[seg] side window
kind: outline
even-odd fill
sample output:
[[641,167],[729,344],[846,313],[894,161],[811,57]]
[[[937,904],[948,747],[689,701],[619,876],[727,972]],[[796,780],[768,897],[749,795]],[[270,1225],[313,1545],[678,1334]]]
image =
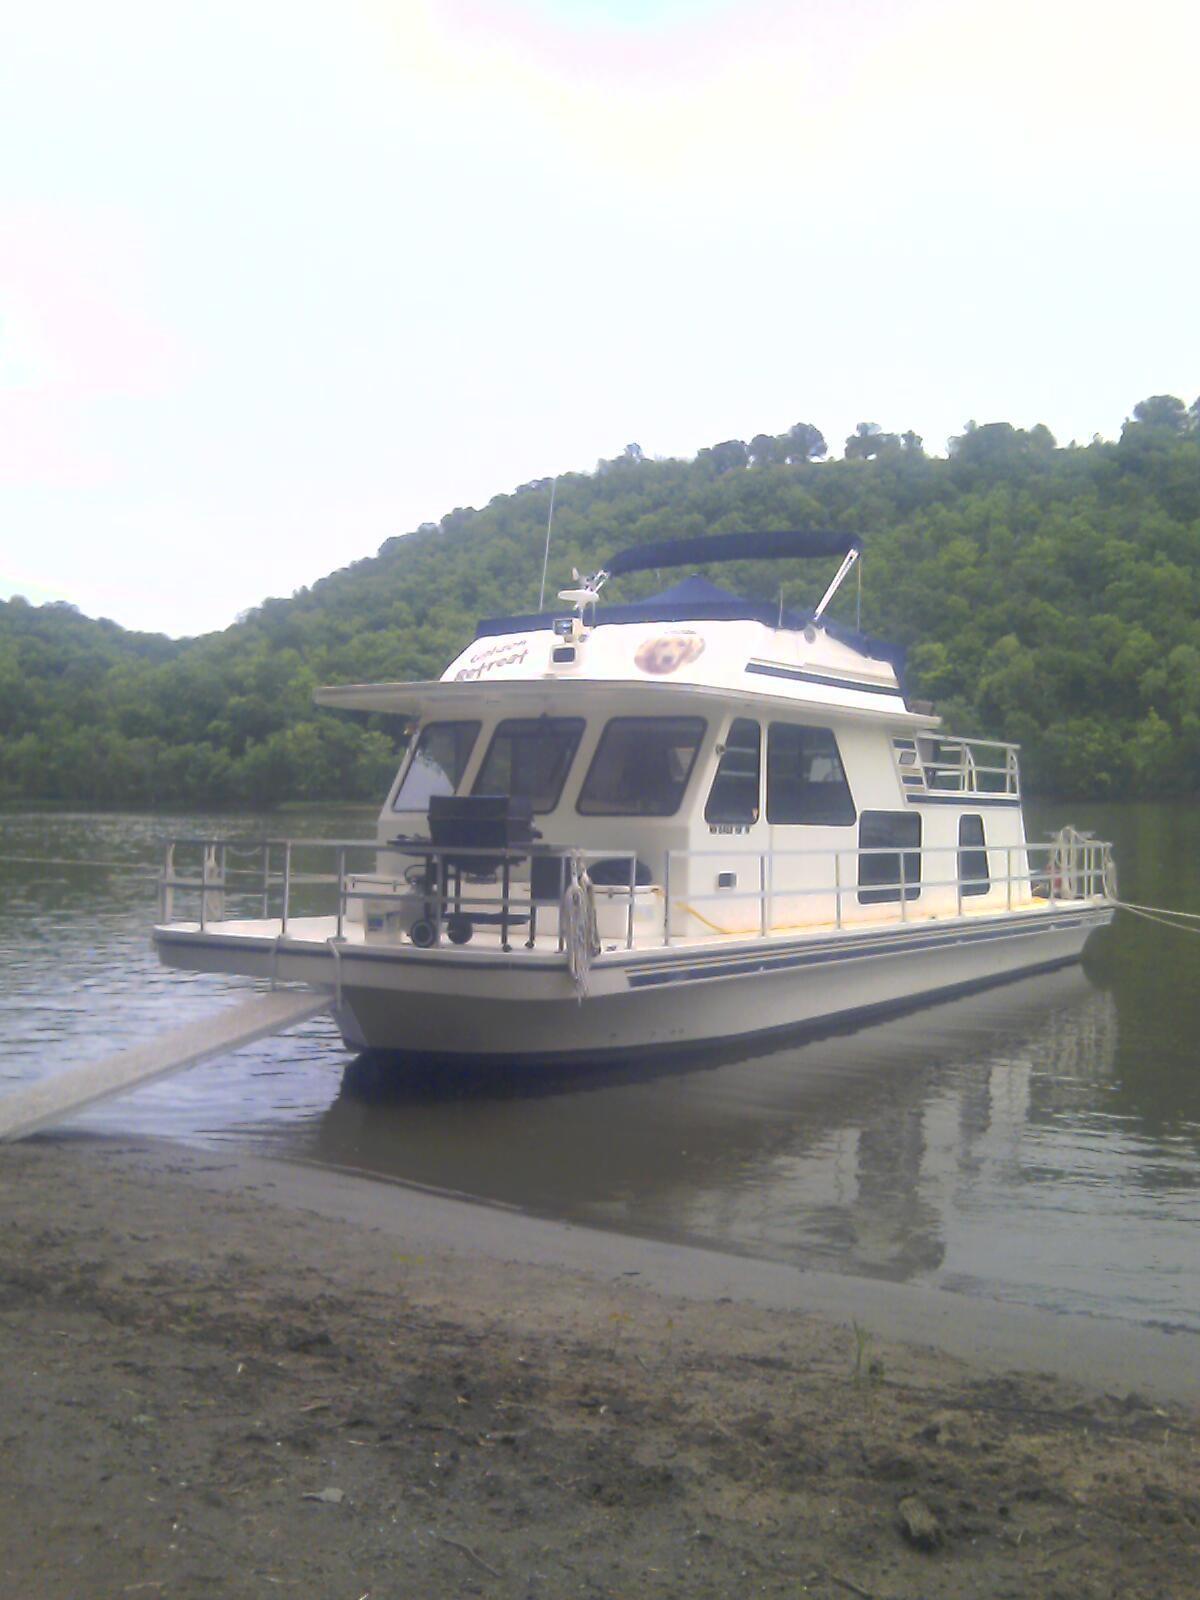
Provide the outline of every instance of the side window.
[[707,801],[704,814],[707,822],[717,824],[752,824],[758,820],[760,804],[761,730],[758,721],[738,718],[731,725]]
[[772,824],[849,825],[855,821],[856,812],[833,731],[823,728],[771,723],[769,730],[767,765],[767,818]]
[[584,815],[615,816],[619,815],[672,816],[680,805],[707,724],[700,718],[649,718],[618,717],[607,722],[577,802],[577,810]]
[[902,872],[905,900],[916,899],[920,892],[921,864],[920,848],[922,819],[916,812],[863,811],[859,823],[859,850],[872,853],[859,855],[859,901],[864,904],[900,900]]
[[453,794],[461,780],[480,728],[479,721],[428,723],[421,729],[393,805],[393,811],[426,811],[431,796]]
[[473,787],[474,794],[518,796],[530,799],[535,814],[555,809],[584,727],[583,719],[540,717],[504,720],[497,726]]
[[960,815],[958,841],[959,845],[958,870],[964,896],[988,894],[990,887],[990,879],[982,816],[977,814]]

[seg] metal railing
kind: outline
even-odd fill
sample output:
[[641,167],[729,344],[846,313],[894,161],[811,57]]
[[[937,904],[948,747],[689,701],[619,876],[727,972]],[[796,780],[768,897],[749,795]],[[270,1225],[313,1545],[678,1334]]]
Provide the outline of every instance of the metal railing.
[[[676,936],[671,912],[681,909],[720,934],[765,937],[781,930],[774,913],[780,901],[825,899],[833,904],[832,925],[839,930],[848,925],[910,920],[910,905],[934,891],[953,891],[953,913],[962,917],[968,899],[995,909],[1002,890],[1005,911],[1042,899],[1050,906],[1068,901],[1116,899],[1115,867],[1110,843],[1074,834],[1045,841],[995,846],[900,846],[735,853],[725,850],[669,851],[666,860],[662,942],[669,945]],[[758,887],[744,890],[734,887],[672,895],[671,882],[679,876],[679,865],[705,859],[756,864]],[[698,904],[729,904],[741,901],[759,905],[758,928],[722,929],[694,910]],[[829,881],[778,883],[778,863],[795,860],[832,863]],[[953,877],[928,878],[923,870],[926,859],[953,856],[959,868]],[[863,860],[875,860],[888,869],[895,862],[894,876],[862,875]],[[987,874],[961,870],[964,857],[987,857]],[[847,916],[846,897],[854,897],[854,906],[871,906],[867,916]],[[1003,856],[1004,873],[993,872],[992,860]],[[820,926],[823,919],[813,917],[809,922],[784,926]],[[915,857],[919,863],[914,876],[909,865]],[[1039,870],[1030,858],[1045,858]]]
[[[159,880],[159,916],[164,923],[175,920],[175,896],[179,891],[199,894],[198,924],[203,932],[209,922],[224,920],[228,896],[238,897],[244,915],[249,915],[252,904],[261,920],[280,920],[284,934],[291,918],[296,915],[295,894],[317,887],[336,886],[335,914],[338,938],[343,932],[348,857],[356,852],[370,855],[373,864],[378,848],[375,841],[308,839],[224,839],[213,837],[177,837],[165,843],[163,865]],[[333,852],[333,870],[297,870],[295,857],[310,851]],[[306,914],[329,914],[329,908],[323,906]],[[194,866],[187,865],[189,855],[194,859]]]
[[[618,929],[610,918],[605,939],[634,948],[640,911],[657,929],[656,944],[699,935],[676,924],[693,922],[717,937],[762,937],[803,927],[905,923],[915,916],[965,914],[968,900],[988,910],[1116,899],[1116,883],[1111,844],[1067,831],[1049,841],[1006,845],[888,846],[758,852],[712,849],[666,851],[662,884],[638,884],[636,852],[543,846],[441,847],[410,840],[378,846],[374,841],[180,838],[167,843],[159,882],[160,922],[174,922],[177,894],[198,896],[198,928],[239,920],[277,923],[281,939],[303,917],[332,920],[335,940],[345,939],[347,919],[363,922],[365,937],[375,916],[385,937],[402,936],[417,944],[464,943],[478,926],[494,926],[505,951],[513,928],[526,928],[525,949],[536,947],[539,917],[555,916],[550,935],[560,952],[564,947],[563,919],[558,915],[573,863],[622,863],[625,880],[591,886],[591,893],[617,914]],[[694,890],[695,866],[714,860],[751,872],[755,887]],[[759,908],[742,927],[722,927],[697,907],[748,905]],[[811,908],[806,920],[779,921],[791,901]],[[926,874],[948,856],[955,860],[954,876]],[[310,852],[326,852],[329,868],[315,871],[306,858]],[[411,864],[393,873],[385,862],[389,856],[408,857]]]
[[914,737],[898,737],[893,740],[893,754],[903,785],[911,795],[921,793],[990,796],[1020,797],[1019,745],[997,740],[969,739],[950,736],[919,734]]
[[[167,842],[159,882],[159,918],[164,924],[176,920],[176,894],[198,896],[197,926],[204,933],[211,924],[239,920],[278,922],[280,938],[288,935],[289,926],[305,916],[333,917],[334,938],[341,941],[358,905],[365,923],[373,906],[410,918],[404,932],[425,923],[431,936],[412,941],[429,945],[463,942],[464,924],[498,927],[501,947],[509,950],[508,934],[515,927],[528,926],[527,949],[535,946],[539,913],[560,906],[572,863],[622,863],[627,880],[591,886],[606,899],[624,902],[624,937],[627,948],[633,947],[639,894],[650,896],[651,888],[638,884],[636,852],[523,845],[512,847],[435,846],[418,841],[389,842],[306,839],[230,840],[180,837]],[[296,862],[313,850],[330,853],[332,870],[311,870]],[[412,864],[397,873],[379,869],[380,856],[408,856]],[[534,893],[530,862],[541,862],[543,892]],[[557,949],[564,949],[563,928],[556,928]],[[241,911],[241,918],[226,916],[231,902]],[[360,854],[371,858],[361,866],[354,863]]]

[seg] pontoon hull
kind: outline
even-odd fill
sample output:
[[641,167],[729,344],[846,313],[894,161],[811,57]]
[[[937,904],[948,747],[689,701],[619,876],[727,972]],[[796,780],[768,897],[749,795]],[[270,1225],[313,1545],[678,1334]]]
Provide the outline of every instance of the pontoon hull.
[[604,1060],[664,1049],[687,1049],[773,1033],[834,1026],[1077,960],[1091,931],[1112,921],[1112,906],[1091,902],[977,918],[795,938],[606,952],[594,960],[587,995],[580,1001],[561,958],[522,951],[485,953],[341,946],[336,956],[328,943],[160,928],[155,932],[160,955],[169,965],[309,983],[332,991],[335,1015],[347,1045],[354,1048],[496,1064]]

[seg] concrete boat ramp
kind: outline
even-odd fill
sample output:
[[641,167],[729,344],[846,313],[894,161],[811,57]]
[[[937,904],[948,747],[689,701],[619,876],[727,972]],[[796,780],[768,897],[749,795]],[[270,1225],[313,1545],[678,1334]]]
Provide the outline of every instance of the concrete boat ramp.
[[48,1077],[0,1098],[0,1142],[19,1140],[39,1130],[62,1122],[88,1107],[289,1028],[329,1008],[330,997],[307,989],[273,991],[254,995],[235,1006],[163,1034],[117,1054]]

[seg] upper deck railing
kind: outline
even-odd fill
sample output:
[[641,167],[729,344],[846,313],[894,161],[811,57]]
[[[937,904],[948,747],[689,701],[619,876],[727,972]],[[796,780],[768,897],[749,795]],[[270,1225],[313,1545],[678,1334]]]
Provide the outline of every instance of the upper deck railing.
[[923,796],[944,796],[959,795],[965,798],[1002,798],[1016,802],[1020,800],[1019,745],[1001,741],[918,734],[914,737],[895,737],[892,742],[894,759],[902,788],[911,799],[918,800]]

